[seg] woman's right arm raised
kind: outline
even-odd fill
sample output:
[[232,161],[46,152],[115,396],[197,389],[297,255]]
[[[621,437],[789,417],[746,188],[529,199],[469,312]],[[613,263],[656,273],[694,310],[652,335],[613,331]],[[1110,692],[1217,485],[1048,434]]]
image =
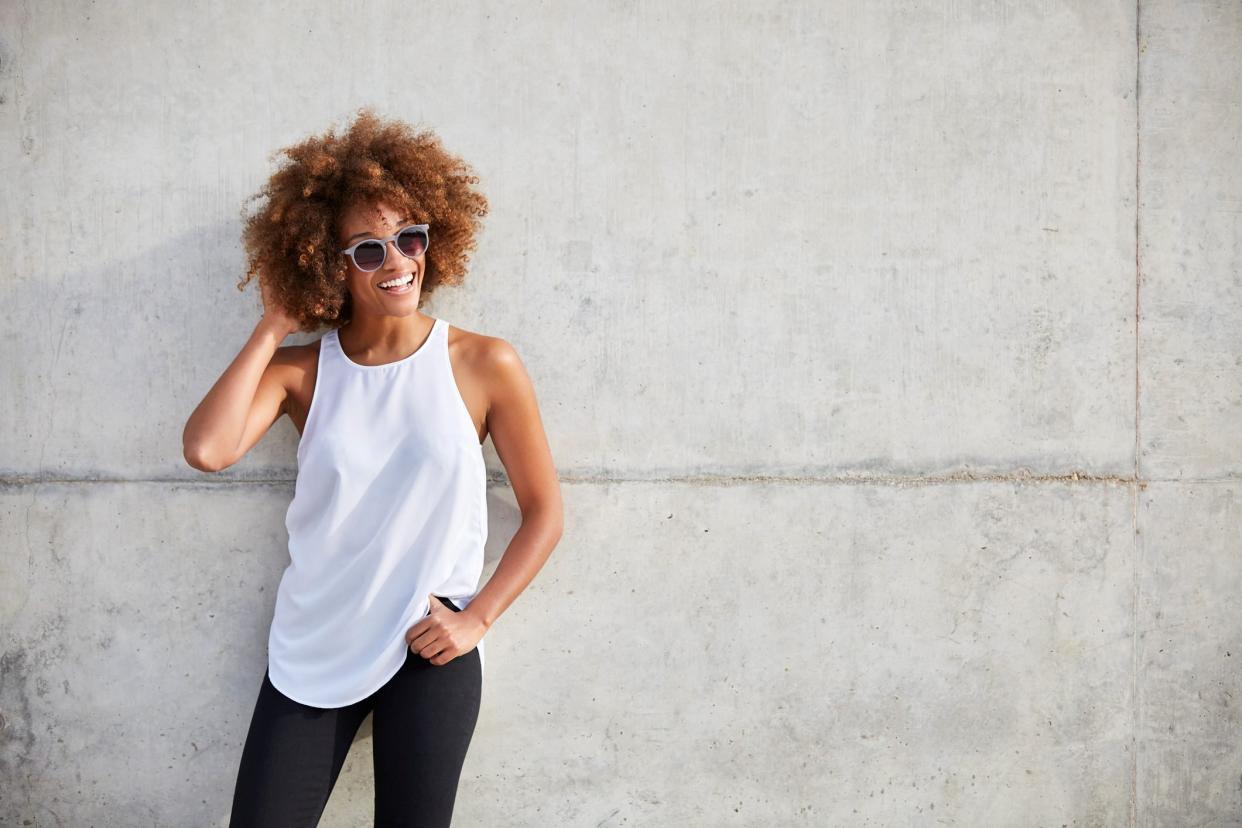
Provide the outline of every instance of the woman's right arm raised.
[[284,311],[274,299],[265,281],[260,278],[264,312],[246,344],[189,417],[183,433],[183,454],[188,465],[202,471],[218,472],[237,462],[269,429],[285,410],[288,393],[288,367],[273,359],[279,346],[288,335],[298,330],[298,323]]

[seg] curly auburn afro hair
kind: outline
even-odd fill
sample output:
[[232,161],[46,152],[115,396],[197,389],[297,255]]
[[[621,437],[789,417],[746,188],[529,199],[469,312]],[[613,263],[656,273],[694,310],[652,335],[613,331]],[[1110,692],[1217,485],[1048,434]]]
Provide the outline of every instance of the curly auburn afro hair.
[[479,180],[467,163],[446,151],[432,130],[417,130],[400,120],[384,121],[365,106],[343,135],[329,130],[271,154],[288,159],[246,203],[266,197],[258,212],[248,216],[244,204],[242,237],[249,268],[237,286],[240,291],[255,277],[268,282],[274,299],[308,332],[324,325],[338,327],[350,319],[351,299],[347,288],[348,258],[339,253],[339,219],[351,205],[383,203],[430,226],[421,303],[439,284],[461,284],[489,202],[474,186]]

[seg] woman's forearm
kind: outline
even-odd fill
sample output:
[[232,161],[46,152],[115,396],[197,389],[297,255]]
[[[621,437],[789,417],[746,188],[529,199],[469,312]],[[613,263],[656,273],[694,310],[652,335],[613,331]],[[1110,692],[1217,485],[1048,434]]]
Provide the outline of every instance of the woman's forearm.
[[502,614],[528,585],[543,566],[561,537],[563,529],[561,508],[557,505],[534,510],[532,514],[524,517],[521,525],[510,541],[492,576],[463,611],[474,615],[488,627]]
[[183,451],[186,461],[193,467],[206,471],[215,471],[227,465],[241,442],[252,403],[264,372],[287,333],[279,324],[263,317],[259,321],[245,345],[189,417],[183,432]]

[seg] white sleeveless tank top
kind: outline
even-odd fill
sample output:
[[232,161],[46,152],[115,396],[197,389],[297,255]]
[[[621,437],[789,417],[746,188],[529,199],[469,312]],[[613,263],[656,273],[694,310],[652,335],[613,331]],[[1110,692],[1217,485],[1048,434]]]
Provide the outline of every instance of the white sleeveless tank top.
[[[430,594],[442,596],[464,610],[477,594],[487,534],[486,469],[475,425],[457,388],[448,354],[448,323],[437,318],[427,339],[413,354],[394,362],[368,367],[347,358],[334,328],[319,340],[319,366],[311,403],[298,447],[295,492],[286,514],[290,561],[280,580],[268,642],[268,670],[271,683],[290,699],[318,708],[342,707],[371,695],[399,670],[407,656],[406,630],[430,612]],[[477,645],[482,663],[483,643]]]

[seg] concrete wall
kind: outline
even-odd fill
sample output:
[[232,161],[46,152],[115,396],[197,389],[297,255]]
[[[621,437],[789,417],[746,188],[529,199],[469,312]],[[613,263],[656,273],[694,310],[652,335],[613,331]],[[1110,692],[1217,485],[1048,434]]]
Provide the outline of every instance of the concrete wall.
[[[296,431],[286,419],[236,468],[205,476],[181,462],[184,419],[240,347],[257,318],[258,297],[233,289],[241,267],[238,208],[270,172],[269,153],[366,105],[436,130],[478,168],[493,207],[468,286],[437,296],[430,313],[515,343],[536,383],[567,499],[567,534],[540,577],[490,632],[483,711],[462,779],[456,823],[463,826],[1224,825],[1242,821],[1242,489],[1242,219],[1242,4],[1225,0],[815,3],[203,4],[23,2],[0,7],[4,359],[0,360],[0,824],[224,826],[242,743],[262,673],[274,588],[285,562],[283,512],[292,493]],[[323,817],[327,826],[370,825],[370,743],[365,726]],[[513,498],[489,443],[492,566],[518,522]]]

